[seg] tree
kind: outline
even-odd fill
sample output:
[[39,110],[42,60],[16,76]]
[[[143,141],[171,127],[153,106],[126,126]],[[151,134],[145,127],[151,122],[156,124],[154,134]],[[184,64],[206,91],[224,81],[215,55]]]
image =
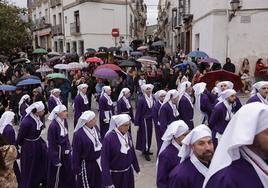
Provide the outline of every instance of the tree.
[[6,52],[12,48],[23,48],[27,45],[31,43],[31,34],[29,28],[30,28],[30,24],[22,20],[21,16],[27,14],[27,10],[25,9],[20,8],[9,3],[5,0],[0,0],[0,47],[1,51],[6,51]]

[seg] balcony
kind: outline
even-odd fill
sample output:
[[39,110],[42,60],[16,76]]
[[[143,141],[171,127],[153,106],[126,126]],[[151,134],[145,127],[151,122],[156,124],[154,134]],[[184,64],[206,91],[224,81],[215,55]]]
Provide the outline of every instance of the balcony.
[[61,0],[51,0],[50,3],[50,7],[53,8],[57,6],[61,5]]
[[52,25],[48,23],[47,24],[47,19],[44,15],[44,17],[42,17],[39,19],[34,20],[33,23],[33,28],[32,28],[34,31],[37,30],[49,27]]
[[75,23],[70,23],[70,31],[71,35],[80,35],[80,31],[81,27],[80,29],[80,23],[78,22],[73,22]]
[[55,36],[63,34],[62,25],[63,24],[60,24],[52,26],[52,35]]

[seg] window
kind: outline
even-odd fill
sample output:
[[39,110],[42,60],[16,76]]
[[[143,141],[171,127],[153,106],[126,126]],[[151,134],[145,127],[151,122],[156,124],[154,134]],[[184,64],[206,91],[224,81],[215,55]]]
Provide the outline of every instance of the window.
[[60,12],[58,15],[58,18],[59,22],[58,22],[61,26],[62,22],[62,16]]
[[67,16],[65,16],[65,24],[67,24]]
[[198,33],[199,34],[195,34],[195,48],[197,51],[200,47],[200,34]]
[[77,29],[75,29],[78,34],[80,31],[80,22],[79,11],[75,11],[74,13],[75,27]]
[[57,41],[54,41],[54,51],[57,52],[58,52],[58,50]]
[[84,52],[84,41],[79,41],[79,55],[82,55]]
[[56,15],[53,15],[53,26],[57,25],[56,24]]
[[73,53],[77,52],[77,43],[78,42],[74,41],[72,43],[72,51]]
[[68,41],[66,44],[66,52],[69,53],[70,51],[70,43]]

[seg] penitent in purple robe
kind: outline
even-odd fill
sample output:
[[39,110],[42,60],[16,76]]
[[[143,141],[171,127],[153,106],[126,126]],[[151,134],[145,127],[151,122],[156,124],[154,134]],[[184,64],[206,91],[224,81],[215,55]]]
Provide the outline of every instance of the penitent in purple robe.
[[[71,148],[69,140],[68,135],[62,136],[60,135],[61,131],[61,129],[59,123],[55,120],[53,120],[50,125],[48,129],[48,133],[47,137],[48,143],[48,178],[47,187],[50,188],[58,187],[59,188],[74,188],[75,186],[75,181],[74,174],[72,168],[72,163]],[[67,127],[65,128],[68,129],[66,120],[63,126]],[[60,164],[62,165],[59,167],[55,165]]]
[[[204,93],[202,93],[200,99],[200,108],[203,113],[206,114],[208,121],[210,120],[210,117],[213,110],[214,105],[214,101],[212,102],[208,95]],[[203,120],[203,124],[205,121],[206,120]]]
[[163,104],[160,109],[159,116],[160,128],[161,134],[162,136],[165,132],[167,128],[167,126],[178,119],[178,117],[176,117],[173,115],[173,111],[172,108],[168,102],[164,104]]
[[152,139],[153,120],[152,117],[152,108],[149,108],[149,107],[143,94],[141,97],[139,97],[137,104],[135,118],[135,125],[140,127],[139,128],[137,134],[136,149],[141,151],[143,152],[150,151],[150,150]]
[[[108,102],[108,101],[105,96],[101,96],[99,99],[99,115],[100,129],[100,133],[102,138],[104,138],[105,135],[109,129],[109,124],[111,117],[114,113],[114,109],[113,105],[109,105]],[[108,118],[104,115],[106,114],[109,115],[109,122],[105,122],[104,120]]]
[[191,131],[194,127],[193,120],[194,110],[192,105],[190,101],[184,96],[182,96],[179,102],[179,108],[178,106],[179,115],[180,119],[184,121],[188,126]]
[[135,152],[132,140],[129,134],[128,144],[130,148],[127,153],[128,154],[121,153],[120,148],[121,150],[121,144],[115,131],[112,131],[106,135],[103,141],[102,149],[101,154],[102,178],[102,183],[103,187],[113,185],[117,188],[134,188],[134,178],[133,169],[138,173],[140,170]]
[[161,103],[158,101],[157,101],[152,108],[152,116],[154,124],[155,130],[155,134],[157,146],[157,155],[159,151],[163,142],[161,138],[162,138],[163,134],[162,136],[160,129],[159,115],[159,111],[161,107]]
[[221,102],[215,106],[210,118],[209,122],[209,126],[212,131],[212,136],[214,147],[216,148],[217,144],[218,146],[218,141],[216,137],[217,132],[218,133],[222,135],[226,128],[229,122],[230,121],[225,120],[227,111],[227,109],[223,102]]
[[20,119],[22,122],[22,119],[26,116],[27,112],[26,114],[26,109],[28,106],[25,101],[21,104],[19,111]]
[[258,97],[257,95],[254,95],[250,97],[246,103],[249,104],[250,103],[257,102],[261,102],[261,101]]
[[158,158],[158,162],[157,177],[157,188],[168,188],[169,183],[169,175],[172,170],[180,163],[180,157],[178,157],[178,149],[172,144],[170,144],[165,150],[161,152]]
[[47,147],[45,141],[40,137],[42,129],[37,130],[37,125],[34,119],[28,114],[21,122],[18,134],[17,142],[21,147],[21,177],[20,188],[34,188],[39,187],[40,182],[41,183],[45,184],[47,175]]
[[240,158],[239,160],[233,161],[231,165],[219,171],[210,178],[205,188],[256,188],[264,188],[264,187],[260,179],[252,165],[247,161],[244,158]]
[[74,127],[75,127],[79,118],[83,112],[89,110],[89,106],[88,104],[84,104],[84,100],[80,94],[79,94],[75,97],[74,102]]
[[169,188],[202,188],[203,183],[205,178],[196,168],[191,161],[190,158],[188,158],[180,164],[175,167],[171,172],[169,176]]
[[[126,104],[123,99],[122,97],[118,102],[117,100],[117,114],[127,114],[131,117],[131,121],[134,122],[133,110],[132,105],[130,109],[128,109]],[[129,103],[131,106],[130,100]]]
[[[13,125],[6,125],[2,133],[3,136],[5,140],[9,145],[13,145],[16,146],[15,133],[15,131],[13,127],[11,126]],[[20,172],[17,161],[15,161],[13,166],[14,170],[17,180],[18,184],[20,183]]]
[[240,99],[237,97],[236,97],[235,101],[232,106],[232,112],[235,114],[242,106]]
[[[87,185],[91,188],[101,188],[101,173],[100,168],[96,161],[100,156],[101,151],[96,151],[95,152],[93,143],[90,139],[86,134],[83,128],[81,128],[76,132],[74,133],[72,147],[73,145],[73,164],[74,172],[77,178],[76,187],[77,188],[86,188],[88,187],[84,185]],[[99,139],[101,140],[99,130],[97,126],[95,126],[95,127],[98,132]]]
[[48,100],[48,111],[51,113],[53,109],[57,106],[57,102],[55,100],[51,95]]

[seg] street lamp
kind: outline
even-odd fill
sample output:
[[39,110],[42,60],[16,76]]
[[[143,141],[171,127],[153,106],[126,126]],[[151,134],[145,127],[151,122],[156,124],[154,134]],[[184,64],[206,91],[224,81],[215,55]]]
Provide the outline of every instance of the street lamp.
[[232,18],[236,16],[235,15],[236,11],[240,9],[241,8],[240,4],[240,0],[231,0],[230,3],[230,5],[232,13],[229,14],[229,22],[231,22]]

